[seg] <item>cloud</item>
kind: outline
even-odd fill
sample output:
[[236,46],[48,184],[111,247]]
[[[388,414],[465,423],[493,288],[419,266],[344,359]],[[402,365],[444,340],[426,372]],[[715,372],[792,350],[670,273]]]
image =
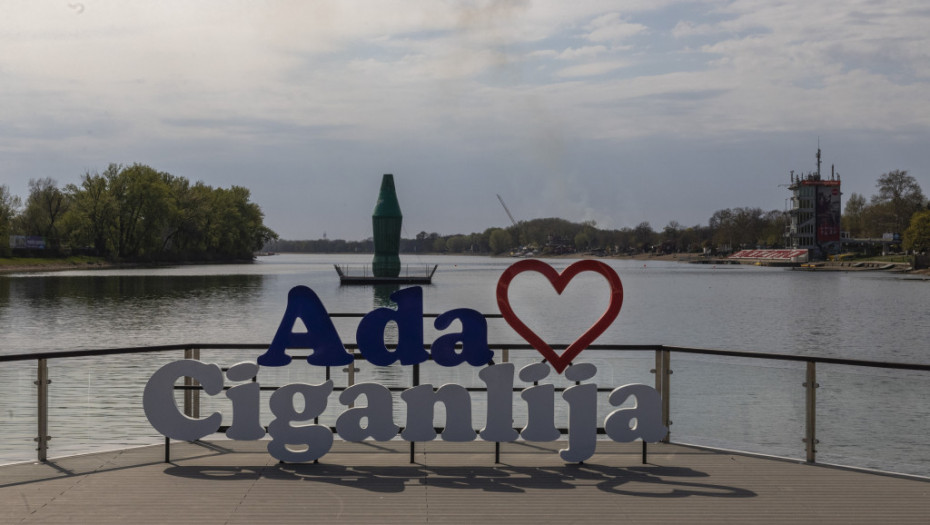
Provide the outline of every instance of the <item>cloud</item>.
[[683,20],[678,22],[672,30],[672,36],[675,38],[685,38],[695,36],[701,36],[718,34],[722,31],[722,27],[720,25],[704,24],[696,24],[690,21],[685,21]]
[[589,23],[585,28],[588,32],[584,35],[586,39],[593,42],[600,42],[617,43],[625,41],[631,37],[642,34],[648,31],[647,27],[641,24],[628,22],[622,19],[619,13],[609,13],[598,17]]
[[[346,175],[389,170],[438,176],[476,165],[456,193],[460,200],[481,201],[491,186],[538,188],[568,172],[581,187],[570,196],[583,204],[541,202],[539,206],[597,218],[617,212],[597,202],[610,180],[593,176],[590,158],[608,158],[617,148],[635,141],[723,144],[772,133],[801,137],[852,132],[871,137],[905,136],[918,143],[930,136],[930,15],[922,0],[744,0],[718,1],[634,0],[618,4],[609,0],[416,2],[402,0],[236,3],[205,0],[201,2],[87,3],[79,16],[64,3],[0,3],[0,82],[0,113],[7,161],[0,170],[3,184],[42,169],[64,181],[67,173],[104,168],[106,161],[172,163],[180,171],[198,168],[249,186],[244,164],[256,172],[269,163],[299,182],[318,170]],[[641,205],[631,219],[667,223],[644,215],[650,207]],[[570,191],[551,183],[551,196]],[[452,216],[455,199],[441,200]],[[630,196],[626,205],[639,206],[643,200]],[[324,202],[291,205],[323,208]],[[920,173],[921,162],[904,167]],[[267,186],[255,193],[274,197]],[[194,179],[209,175],[184,172]]]
[[606,74],[627,66],[628,62],[618,61],[610,61],[606,62],[593,62],[565,68],[559,70],[556,75],[563,78],[572,78],[597,76]]
[[585,46],[578,48],[569,48],[564,50],[555,57],[560,60],[573,60],[593,58],[608,51],[606,47],[602,45],[595,46]]

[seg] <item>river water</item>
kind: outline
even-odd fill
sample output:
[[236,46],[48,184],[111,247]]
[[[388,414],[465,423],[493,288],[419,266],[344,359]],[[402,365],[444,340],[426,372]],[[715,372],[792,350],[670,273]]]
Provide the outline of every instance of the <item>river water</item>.
[[[930,318],[925,314],[930,281],[884,272],[804,272],[778,268],[604,259],[622,278],[624,299],[620,316],[596,343],[669,345],[894,362],[927,363]],[[391,287],[340,286],[332,264],[363,265],[371,255],[275,255],[247,265],[198,265],[148,269],[90,270],[0,276],[0,355],[59,350],[204,343],[269,343],[280,322],[289,289],[297,285],[311,286],[330,312],[364,312],[390,304]],[[804,456],[804,367],[800,363],[673,354],[671,404],[672,440],[798,458]],[[930,374],[822,365],[818,366],[818,460],[930,476]],[[163,363],[182,357],[178,355],[133,355],[50,361],[50,456],[159,441],[141,413],[141,392],[146,379]],[[604,311],[609,296],[601,276],[581,273],[559,297],[540,275],[520,274],[509,288],[514,311],[549,344],[570,343]],[[433,314],[460,307],[497,314],[495,291],[499,276],[514,259],[456,256],[444,257],[402,257],[414,272],[424,265],[439,264],[433,285],[424,287],[424,311]],[[5,363],[0,370],[0,463],[34,458],[35,416],[35,362]],[[634,382],[653,384],[654,355],[650,352],[609,353],[589,351],[575,360],[595,363],[600,371],[594,380],[604,388]],[[263,384],[321,381],[320,370],[295,360],[290,366],[259,374]],[[374,380],[391,385],[409,385],[409,373],[399,367],[380,368],[361,365],[357,381]],[[475,368],[425,369],[423,382],[477,383]],[[502,343],[524,342],[503,320],[489,320],[489,340]],[[202,359],[225,366],[256,357],[255,352],[205,352]],[[344,342],[354,342],[358,318],[334,320]],[[511,360],[519,364],[540,360],[535,351],[513,352]],[[223,399],[205,399],[205,410],[224,410]],[[427,343],[440,334],[425,321]],[[474,418],[479,429],[483,414],[476,399]],[[566,267],[572,260],[548,260],[556,269]],[[398,406],[397,423],[403,425],[403,406]]]

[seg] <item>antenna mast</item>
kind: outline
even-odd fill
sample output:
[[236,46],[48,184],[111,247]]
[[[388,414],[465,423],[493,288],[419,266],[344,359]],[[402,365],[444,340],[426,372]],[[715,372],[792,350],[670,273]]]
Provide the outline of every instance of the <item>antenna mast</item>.
[[817,165],[816,180],[820,180],[821,178],[821,150],[820,146],[819,137],[818,138],[818,148],[816,156],[817,161]]

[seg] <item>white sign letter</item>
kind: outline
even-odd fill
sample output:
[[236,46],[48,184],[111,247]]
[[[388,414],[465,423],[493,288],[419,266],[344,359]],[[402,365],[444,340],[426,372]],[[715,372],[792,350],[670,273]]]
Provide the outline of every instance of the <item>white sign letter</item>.
[[153,374],[145,386],[143,396],[143,408],[148,419],[154,428],[168,438],[187,441],[194,441],[217,431],[222,421],[222,415],[217,412],[204,419],[199,420],[188,417],[179,411],[174,398],[174,384],[180,377],[190,377],[200,382],[205,392],[210,395],[218,394],[223,389],[223,375],[220,367],[214,364],[206,364],[196,360],[185,359],[166,364]]

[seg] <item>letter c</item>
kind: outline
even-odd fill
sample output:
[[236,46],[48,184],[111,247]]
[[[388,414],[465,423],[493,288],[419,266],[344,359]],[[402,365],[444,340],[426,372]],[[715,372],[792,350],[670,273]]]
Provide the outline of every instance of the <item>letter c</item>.
[[223,375],[220,367],[215,364],[206,364],[196,360],[185,359],[169,363],[163,366],[151,376],[145,387],[143,395],[143,405],[146,416],[154,428],[168,438],[187,441],[193,441],[214,433],[218,430],[222,421],[222,416],[218,411],[200,420],[188,417],[180,412],[174,398],[174,384],[180,377],[190,377],[200,382],[205,392],[210,395],[216,395],[223,390]]

